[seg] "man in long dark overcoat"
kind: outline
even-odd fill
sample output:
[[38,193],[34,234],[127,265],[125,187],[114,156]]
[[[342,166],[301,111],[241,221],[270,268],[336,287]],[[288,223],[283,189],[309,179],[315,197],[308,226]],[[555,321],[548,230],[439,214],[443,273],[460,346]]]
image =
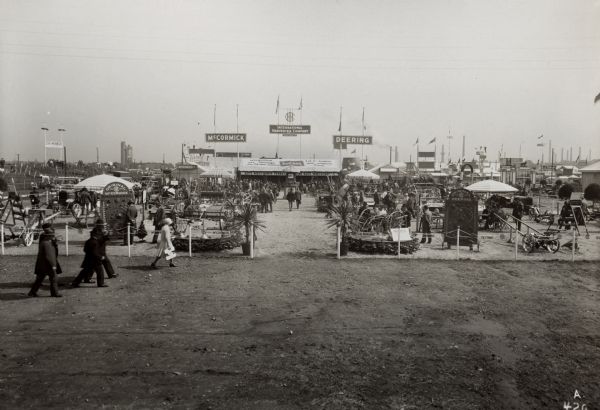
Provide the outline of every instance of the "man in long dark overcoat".
[[50,283],[50,291],[52,297],[61,297],[58,291],[57,275],[62,272],[58,259],[58,247],[53,228],[51,224],[46,223],[42,225],[43,232],[40,236],[39,241],[38,253],[36,261],[35,270],[36,279],[28,295],[32,297],[38,296],[37,293],[45,277],[48,276]]

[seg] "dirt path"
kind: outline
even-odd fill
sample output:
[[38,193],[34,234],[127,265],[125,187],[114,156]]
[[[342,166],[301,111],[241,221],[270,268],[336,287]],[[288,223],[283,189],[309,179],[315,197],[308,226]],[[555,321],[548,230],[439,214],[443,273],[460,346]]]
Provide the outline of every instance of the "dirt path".
[[[36,300],[25,298],[33,261],[27,257],[0,258],[0,408],[146,408],[281,409],[311,408],[334,409],[369,408],[415,409],[430,408],[561,408],[577,388],[590,409],[600,403],[600,318],[597,310],[600,280],[596,264],[518,263],[369,260],[333,260],[329,258],[286,258],[284,264],[271,257],[250,261],[239,258],[180,258],[178,268],[147,271],[147,258],[115,258],[121,277],[108,281],[110,288],[63,289],[63,299],[49,299],[47,287]],[[79,258],[64,259],[66,281],[76,272]]]

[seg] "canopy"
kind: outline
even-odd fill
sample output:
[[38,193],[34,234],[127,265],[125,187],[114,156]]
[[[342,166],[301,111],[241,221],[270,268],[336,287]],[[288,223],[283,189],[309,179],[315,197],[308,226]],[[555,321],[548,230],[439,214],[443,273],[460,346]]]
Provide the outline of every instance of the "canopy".
[[207,178],[207,177],[214,178],[226,178],[230,179],[234,178],[234,176],[232,170],[228,169],[220,168],[209,168],[199,176],[202,178],[202,177]]
[[511,186],[498,181],[488,179],[488,180],[479,181],[465,188],[471,192],[500,193],[513,193],[519,190]]
[[352,178],[369,179],[377,180],[380,179],[380,176],[372,172],[371,172],[367,170],[362,169],[355,171],[347,175],[348,178]]
[[85,188],[93,190],[101,190],[110,183],[114,182],[118,182],[122,183],[128,187],[126,188],[133,189],[134,183],[128,181],[121,178],[116,177],[112,175],[105,174],[101,174],[86,179],[80,182],[73,187],[77,189]]

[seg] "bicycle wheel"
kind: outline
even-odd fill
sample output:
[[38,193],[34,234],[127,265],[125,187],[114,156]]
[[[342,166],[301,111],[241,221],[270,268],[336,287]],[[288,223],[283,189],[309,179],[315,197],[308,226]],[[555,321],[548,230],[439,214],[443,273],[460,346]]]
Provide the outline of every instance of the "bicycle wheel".
[[548,251],[555,253],[560,249],[560,243],[559,241],[555,239],[548,242],[546,246],[547,246]]

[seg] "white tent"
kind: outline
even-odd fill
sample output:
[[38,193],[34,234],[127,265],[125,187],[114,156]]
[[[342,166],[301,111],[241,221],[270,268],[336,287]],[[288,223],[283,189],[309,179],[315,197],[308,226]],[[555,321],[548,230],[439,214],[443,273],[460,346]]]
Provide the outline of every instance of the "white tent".
[[87,188],[88,190],[92,190],[96,191],[104,189],[104,187],[110,183],[115,182],[119,182],[125,184],[129,189],[133,189],[134,183],[128,181],[121,178],[116,177],[112,175],[105,174],[101,174],[86,179],[80,182],[73,187],[76,189]]
[[380,179],[380,176],[374,173],[367,170],[361,169],[356,171],[355,171],[347,175],[347,178],[362,179],[369,179],[376,180]]
[[511,186],[498,181],[488,179],[488,180],[479,181],[465,188],[471,192],[488,193],[513,193],[518,191],[517,189]]

